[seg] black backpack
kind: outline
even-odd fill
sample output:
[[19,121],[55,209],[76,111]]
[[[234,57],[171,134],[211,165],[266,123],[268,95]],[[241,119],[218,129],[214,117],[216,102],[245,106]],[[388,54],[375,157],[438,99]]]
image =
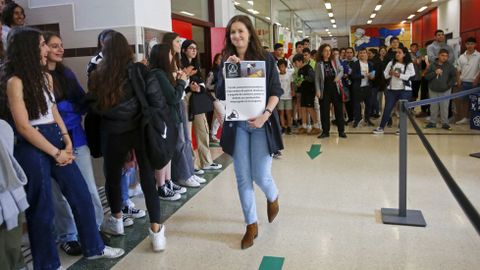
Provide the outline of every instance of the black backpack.
[[146,92],[146,85],[145,80],[146,70],[142,64],[134,64],[128,70],[128,75],[133,87],[135,93],[141,105],[142,113],[140,128],[141,129],[142,143],[143,150],[146,154],[153,169],[162,169],[172,158],[174,153],[176,142],[175,124],[171,121],[169,112],[165,96],[162,94],[159,96],[163,99],[159,101],[166,105],[161,107],[166,109],[161,111],[156,108],[151,108],[145,96]]

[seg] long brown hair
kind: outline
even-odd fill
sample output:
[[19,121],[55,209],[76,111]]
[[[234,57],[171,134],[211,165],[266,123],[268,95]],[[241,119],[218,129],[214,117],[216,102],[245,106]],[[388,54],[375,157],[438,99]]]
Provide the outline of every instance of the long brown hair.
[[167,33],[163,36],[162,43],[169,45],[173,58],[171,64],[172,66],[172,70],[177,71],[175,70],[180,69],[181,65],[180,60],[180,53],[174,51],[173,45],[173,41],[180,35],[174,32],[170,32],[168,33]]
[[[56,100],[61,100],[65,98],[66,96],[66,92],[67,79],[63,76],[52,76],[53,82],[53,90]],[[42,33],[47,44],[48,45],[50,41],[53,37],[56,37],[62,40],[61,36],[58,34],[53,32],[47,31]],[[60,63],[56,63],[55,69],[59,74],[63,74],[65,71],[65,67],[62,62],[58,62]]]
[[226,29],[225,40],[225,44],[224,48],[222,52],[223,58],[225,60],[232,55],[237,55],[237,51],[230,38],[230,34],[233,23],[238,22],[243,23],[246,27],[250,35],[248,47],[245,56],[245,60],[265,60],[267,56],[267,53],[261,44],[260,40],[256,33],[255,29],[249,17],[244,15],[235,15],[229,22]]
[[104,45],[102,50],[103,58],[99,64],[97,69],[92,73],[92,77],[90,90],[94,92],[99,102],[99,109],[105,109],[110,108],[118,104],[121,100],[124,94],[123,91],[123,85],[127,75],[127,65],[133,61],[133,52],[126,39],[121,33],[115,31],[107,34],[104,40]]
[[149,69],[153,69],[157,68],[163,70],[166,74],[167,77],[171,84],[175,86],[176,82],[173,76],[174,71],[171,64],[169,57],[170,57],[171,49],[168,44],[157,44],[152,47],[149,59]]
[[323,43],[319,48],[316,55],[316,61],[317,63],[322,62],[324,61],[323,52],[326,47],[329,47],[331,50],[331,54],[329,58],[330,61],[335,61],[335,57],[333,53],[332,54],[332,49],[330,45],[326,43]]

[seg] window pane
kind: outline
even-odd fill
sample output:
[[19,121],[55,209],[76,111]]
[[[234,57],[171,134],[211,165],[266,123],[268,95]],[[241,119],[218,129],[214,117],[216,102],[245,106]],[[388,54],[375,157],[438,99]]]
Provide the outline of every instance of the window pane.
[[190,0],[172,0],[171,3],[172,13],[194,18],[199,19],[205,21],[209,21],[208,6],[208,0],[196,0],[192,1]]

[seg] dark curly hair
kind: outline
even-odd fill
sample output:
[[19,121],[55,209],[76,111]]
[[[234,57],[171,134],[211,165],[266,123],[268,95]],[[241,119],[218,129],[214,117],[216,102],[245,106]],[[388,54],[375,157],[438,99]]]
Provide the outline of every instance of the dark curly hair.
[[1,13],[2,13],[2,23],[7,26],[10,27],[12,26],[13,20],[14,12],[17,7],[21,8],[22,14],[25,20],[26,16],[23,7],[14,2],[11,2],[7,4],[6,5]]
[[90,90],[95,94],[99,101],[98,105],[101,110],[110,108],[120,103],[124,93],[123,90],[123,85],[127,76],[127,68],[129,64],[133,62],[133,51],[124,35],[116,31],[108,33],[105,37],[102,52],[104,57],[96,70],[92,72]]
[[237,22],[244,24],[248,31],[250,36],[247,50],[245,54],[245,60],[266,60],[267,56],[267,52],[262,46],[259,38],[253,25],[251,20],[248,16],[242,15],[237,15],[231,18],[226,28],[225,40],[225,44],[224,48],[222,52],[224,61],[233,55],[237,55],[237,51],[230,38],[230,34],[231,30],[233,24]]
[[48,111],[47,104],[44,94],[46,92],[53,103],[52,95],[48,92],[48,81],[46,73],[43,72],[43,68],[40,61],[40,43],[41,32],[35,29],[26,27],[13,29],[9,35],[8,45],[5,62],[0,73],[0,116],[5,119],[9,119],[10,115],[6,93],[7,83],[11,77],[15,76],[22,80],[24,101],[28,114],[30,120],[38,119],[41,115],[45,115]]

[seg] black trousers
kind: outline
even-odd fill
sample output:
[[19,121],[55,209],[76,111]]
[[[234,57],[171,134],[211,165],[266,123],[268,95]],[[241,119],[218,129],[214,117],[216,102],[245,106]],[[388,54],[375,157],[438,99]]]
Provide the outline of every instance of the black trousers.
[[351,85],[347,87],[350,91],[350,100],[346,102],[345,101],[345,106],[348,118],[348,121],[353,121],[354,117],[354,100],[355,98],[353,94],[352,95],[353,88],[352,90],[353,86]]
[[364,116],[366,121],[369,121],[371,106],[371,102],[372,88],[369,86],[364,86],[366,87],[361,87],[352,92],[354,99],[353,98],[354,106],[354,122],[357,123],[362,119],[361,105],[362,101],[365,105],[364,112]]
[[151,223],[160,223],[160,201],[158,195],[154,173],[154,169],[152,168],[141,143],[142,138],[140,134],[139,130],[135,130],[120,134],[105,134],[103,143],[104,165],[106,184],[106,193],[112,213],[120,213],[122,208],[121,185],[121,177],[122,169],[126,160],[127,153],[134,148],[140,172],[140,183],[145,197],[146,205]]
[[[429,97],[428,81],[423,77],[422,76],[421,85],[421,92],[420,96],[421,100],[428,99]],[[430,105],[423,105],[425,106],[421,106],[421,111],[429,113],[429,111]]]
[[323,97],[320,101],[321,120],[322,126],[322,133],[329,134],[330,130],[330,104],[333,104],[334,108],[335,116],[337,122],[338,132],[343,134],[344,130],[344,124],[343,109],[343,104],[341,95],[338,93],[337,89],[324,89]]
[[411,81],[412,83],[412,100],[410,101],[416,101],[418,99],[421,85],[421,80],[417,81]]

